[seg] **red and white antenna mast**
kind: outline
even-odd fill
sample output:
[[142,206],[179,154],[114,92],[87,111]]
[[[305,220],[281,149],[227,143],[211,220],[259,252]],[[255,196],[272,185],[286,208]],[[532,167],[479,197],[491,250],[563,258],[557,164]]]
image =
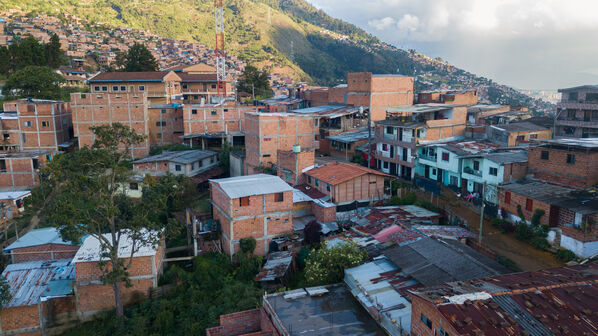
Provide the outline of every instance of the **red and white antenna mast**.
[[223,4],[223,0],[214,0],[215,20],[215,29],[216,45],[215,49],[216,55],[217,86],[218,96],[223,98],[227,96],[226,87],[226,57],[225,46],[224,27]]

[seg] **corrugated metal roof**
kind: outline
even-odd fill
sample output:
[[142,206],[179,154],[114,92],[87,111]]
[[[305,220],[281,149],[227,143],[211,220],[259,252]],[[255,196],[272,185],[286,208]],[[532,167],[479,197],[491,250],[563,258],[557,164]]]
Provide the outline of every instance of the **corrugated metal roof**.
[[59,233],[56,228],[51,227],[49,228],[45,228],[32,230],[24,235],[14,242],[7,247],[2,250],[4,251],[8,251],[19,248],[51,244],[70,245],[74,245],[70,242],[64,241],[61,237]]
[[541,181],[531,180],[522,180],[524,181],[515,182],[503,185],[499,188],[518,194],[526,196],[533,199],[550,203],[558,201],[561,197],[571,193],[574,189]]
[[227,196],[232,199],[256,195],[260,195],[292,191],[294,189],[277,176],[262,174],[251,175],[210,180],[212,182],[218,184]]
[[[356,131],[348,132],[344,132],[339,134],[333,135],[327,137],[328,140],[340,142],[345,143],[351,143],[362,140],[367,140],[369,133],[367,129],[360,129]],[[374,132],[371,133],[371,138],[374,139]],[[370,141],[373,142],[375,141]]]
[[[96,237],[88,236],[83,242],[77,253],[73,259],[73,263],[99,261],[102,251],[100,242]],[[119,258],[127,258],[131,255],[133,242],[128,234],[122,233],[120,240],[118,252]],[[157,247],[150,244],[141,245],[137,240],[135,247],[136,251],[133,256],[135,257],[152,256],[157,253]],[[155,236],[161,234],[155,231],[150,232],[146,231],[141,233],[147,239],[149,235]],[[104,234],[103,236],[111,242],[111,234]]]
[[213,156],[217,155],[217,153],[212,151],[202,150],[188,150],[186,151],[164,152],[160,154],[144,158],[133,162],[134,163],[148,163],[153,162],[168,161],[176,163],[187,164],[195,162]]
[[9,264],[3,272],[2,275],[7,281],[10,287],[10,291],[12,298],[7,305],[7,307],[14,307],[32,305],[36,304],[45,297],[55,297],[68,295],[72,293],[72,284],[75,278],[75,268],[70,259],[60,259],[62,260],[44,261],[35,261],[13,264]]
[[260,273],[256,276],[254,280],[260,282],[264,282],[273,281],[277,279],[281,278],[288,272],[293,261],[294,255],[294,251],[281,251],[277,252],[273,252],[268,255],[267,260]]
[[509,133],[518,132],[536,131],[540,131],[547,130],[545,127],[532,123],[525,121],[521,122],[517,122],[508,124],[500,125],[491,125],[490,127]]
[[0,192],[0,200],[11,199],[17,199],[23,197],[23,196],[27,196],[31,194],[31,191],[27,190],[22,190],[24,191],[12,191]]
[[535,140],[538,142],[544,143],[552,145],[558,145],[571,147],[588,148],[595,149],[593,148],[598,148],[598,138],[576,138],[574,139],[557,139]]

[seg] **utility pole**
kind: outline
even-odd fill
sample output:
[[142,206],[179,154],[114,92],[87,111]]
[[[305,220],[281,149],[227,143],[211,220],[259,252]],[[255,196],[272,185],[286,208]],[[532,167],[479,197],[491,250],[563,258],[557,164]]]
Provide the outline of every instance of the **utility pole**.
[[[367,114],[368,118],[368,151],[367,168],[371,168],[372,151],[371,146],[371,118],[370,111],[369,109]],[[363,106],[359,106],[359,114],[362,115],[366,112]]]
[[481,246],[482,240],[482,235],[484,216],[485,202],[486,186],[486,182],[484,182],[482,192],[482,201],[480,218],[480,222],[479,233],[478,242]]

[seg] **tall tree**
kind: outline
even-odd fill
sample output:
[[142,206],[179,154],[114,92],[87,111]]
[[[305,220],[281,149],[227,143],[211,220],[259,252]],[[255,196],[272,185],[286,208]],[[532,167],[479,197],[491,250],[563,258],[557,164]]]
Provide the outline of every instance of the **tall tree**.
[[245,68],[243,75],[242,75],[237,87],[239,92],[246,92],[254,95],[259,98],[266,98],[272,96],[272,91],[269,82],[269,75],[267,71],[261,71],[253,65],[247,65]]
[[16,71],[9,76],[3,88],[3,94],[12,98],[19,98],[26,97],[44,99],[62,99],[63,91],[61,84],[65,81],[63,77],[47,66],[28,66],[24,68]]
[[61,46],[59,38],[57,34],[53,34],[50,40],[50,42],[44,45],[46,60],[47,65],[53,69],[57,69],[62,63],[63,54],[61,50]]
[[[144,188],[142,200],[134,201],[127,197],[123,186],[127,184],[132,172],[130,165],[129,151],[122,148],[131,148],[142,141],[144,137],[137,134],[127,126],[117,124],[92,127],[96,140],[91,148],[87,147],[71,153],[58,156],[44,171],[47,176],[44,181],[52,190],[51,200],[47,201],[47,219],[54,226],[58,228],[63,239],[80,242],[83,236],[89,235],[100,241],[101,249],[99,266],[102,273],[102,281],[113,288],[117,316],[121,318],[123,314],[122,287],[131,285],[128,270],[132,263],[135,253],[140,247],[158,244],[165,230],[175,223],[165,214],[170,199],[180,192],[176,179],[171,176],[149,188]],[[119,246],[127,239],[133,246],[130,254],[126,256],[119,255]]]
[[135,43],[129,50],[122,60],[121,71],[132,72],[158,71],[158,64],[156,60],[149,50],[143,44]]
[[29,36],[16,45],[15,43],[15,47],[11,48],[12,54],[12,61],[14,66],[14,70],[20,69],[24,68],[28,66],[42,66],[46,65],[46,55],[44,50],[44,46],[39,44],[39,43],[33,36]]
[[9,72],[11,68],[11,56],[8,47],[4,46],[0,46],[0,74],[3,75],[8,75]]

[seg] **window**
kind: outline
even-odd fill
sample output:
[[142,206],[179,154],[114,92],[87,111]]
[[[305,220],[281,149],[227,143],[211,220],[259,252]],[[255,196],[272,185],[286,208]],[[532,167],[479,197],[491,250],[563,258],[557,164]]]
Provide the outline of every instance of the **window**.
[[526,140],[524,139],[526,138],[522,135],[518,136],[517,135],[516,141],[518,142]]
[[100,87],[99,86],[95,86],[94,89],[94,91],[100,91]]
[[570,101],[577,101],[578,99],[578,92],[570,92],[568,96]]
[[547,151],[541,151],[541,159],[544,160],[548,160],[549,158],[549,152]]
[[505,202],[506,204],[510,204],[511,202],[511,192],[507,191],[505,193]]
[[223,112],[226,112],[224,113],[228,112],[228,109],[223,109]]
[[319,186],[319,180],[317,179],[315,179],[315,185],[316,187]]
[[448,332],[447,332],[442,328],[440,327],[436,329],[436,335],[439,336],[450,336]]
[[326,186],[326,190],[329,191],[331,190],[331,188],[330,184],[327,184]]
[[0,172],[6,172],[6,161],[4,160],[0,160]]
[[109,91],[108,90],[107,86],[102,86],[102,91],[107,92],[105,91]]
[[32,161],[32,165],[34,169],[38,169],[39,167],[39,160],[37,158],[33,158]]
[[156,121],[156,126],[166,126],[166,122],[164,121],[158,121],[157,123]]
[[532,211],[533,207],[533,200],[528,198],[527,197],[526,202],[525,209],[528,211]]
[[393,134],[394,132],[393,127],[388,127],[387,125],[386,129],[386,133],[389,134]]
[[598,93],[586,93],[586,97],[585,101],[588,102],[598,102]]
[[31,127],[31,122],[29,121],[25,121],[24,124],[25,127]]
[[573,154],[567,154],[567,163],[571,164],[575,164],[575,155]]
[[242,206],[240,207],[249,206],[250,202],[250,201],[249,197],[242,197],[240,198],[239,199],[239,205]]
[[141,85],[138,87],[139,92],[140,91],[145,91],[145,86]]
[[530,139],[538,139],[538,134],[530,134]]
[[201,161],[198,161],[198,168],[201,168],[203,165],[203,161],[199,160]]
[[161,112],[163,114],[165,114],[167,112],[166,109],[162,109]]
[[188,85],[187,87],[187,84],[183,84],[182,87],[183,89],[187,89]]
[[22,133],[22,142],[25,143],[26,143],[26,134],[24,133]]
[[216,84],[212,84],[211,87],[212,89],[216,89],[217,87],[217,85]]
[[126,90],[126,86],[120,86],[120,91],[125,92]]
[[271,155],[269,154],[264,154],[263,157],[268,158],[266,157],[271,157]]
[[112,88],[113,92],[117,92],[119,89],[119,87],[117,86],[113,86]]
[[479,161],[473,161],[474,170],[478,171],[480,169],[480,165]]
[[428,328],[432,329],[432,321],[423,314],[421,314],[421,320]]
[[138,190],[139,188],[138,183],[134,182],[132,183],[130,183],[129,188],[131,190]]
[[308,183],[312,183],[312,179],[311,176],[308,176]]
[[212,110],[211,113],[211,115],[217,115],[217,111],[216,110]]
[[443,152],[442,155],[442,160],[445,161],[449,161],[449,153],[447,153]]
[[276,193],[275,196],[275,202],[283,202],[284,200],[284,193],[280,192],[282,193]]
[[181,171],[181,166],[179,165],[175,165],[175,170],[177,171]]
[[287,172],[285,172],[285,180],[290,181],[291,179],[291,174]]
[[491,167],[489,169],[489,174],[493,176],[497,176],[498,170],[497,168]]
[[10,138],[10,134],[6,133],[4,134],[3,135],[3,139],[5,140],[9,140]]
[[47,127],[49,126],[49,122],[47,121],[42,121],[41,124],[42,127]]

